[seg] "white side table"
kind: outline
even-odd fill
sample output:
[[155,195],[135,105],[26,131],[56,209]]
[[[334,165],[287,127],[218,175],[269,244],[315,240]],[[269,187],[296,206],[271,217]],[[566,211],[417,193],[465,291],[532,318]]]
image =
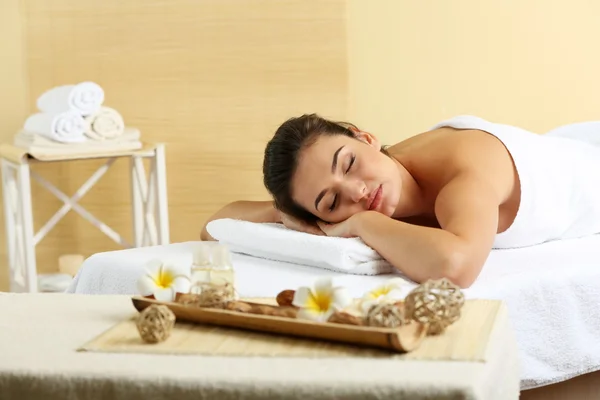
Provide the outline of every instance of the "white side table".
[[[164,144],[144,144],[142,149],[130,151],[62,155],[48,155],[30,154],[24,149],[7,144],[0,145],[0,156],[2,168],[2,182],[9,268],[10,292],[38,292],[35,247],[71,209],[75,211],[116,242],[126,248],[169,244],[169,225],[166,180],[166,172]],[[130,158],[130,165],[133,231],[133,244],[128,243],[122,236],[83,208],[78,202],[107,171],[116,160],[125,157]],[[57,188],[51,183],[30,169],[30,164],[50,162],[65,162],[83,159],[107,159],[105,163],[70,197]],[[30,178],[35,179],[65,204],[34,234]],[[142,158],[150,158],[150,170],[147,178]]]

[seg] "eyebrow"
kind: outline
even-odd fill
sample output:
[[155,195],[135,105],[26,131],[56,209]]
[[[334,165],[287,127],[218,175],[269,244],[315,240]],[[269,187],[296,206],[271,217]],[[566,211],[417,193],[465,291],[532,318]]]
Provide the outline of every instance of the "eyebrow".
[[[335,171],[337,166],[339,153],[344,148],[343,144],[341,147],[337,149],[333,156],[331,171],[333,174]],[[318,206],[320,202],[326,193],[328,189],[323,189],[319,194],[316,199],[315,202],[315,208],[318,212]]]

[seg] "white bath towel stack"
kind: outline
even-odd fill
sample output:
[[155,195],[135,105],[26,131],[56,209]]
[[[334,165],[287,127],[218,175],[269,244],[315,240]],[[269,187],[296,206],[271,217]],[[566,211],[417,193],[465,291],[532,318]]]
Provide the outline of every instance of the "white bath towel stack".
[[25,149],[33,154],[51,154],[92,153],[96,151],[121,151],[134,150],[142,148],[139,130],[126,128],[123,118],[117,110],[103,105],[105,98],[105,93],[102,87],[93,82],[80,82],[82,83],[58,86],[46,91],[36,101],[39,112],[28,117],[24,124],[22,131],[17,134],[14,140],[15,146]]

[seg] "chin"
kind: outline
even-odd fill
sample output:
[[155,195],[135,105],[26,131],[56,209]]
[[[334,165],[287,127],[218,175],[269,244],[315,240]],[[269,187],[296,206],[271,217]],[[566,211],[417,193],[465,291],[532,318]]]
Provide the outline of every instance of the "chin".
[[389,202],[386,204],[385,211],[385,215],[389,216],[389,217],[393,218],[397,210],[397,209],[399,202],[399,194],[396,194],[392,199],[388,199]]
[[393,210],[390,210],[387,189],[386,185],[382,185],[382,191],[381,196],[379,200],[379,204],[376,205],[376,207],[370,209],[370,211],[373,211],[387,216],[391,216],[390,212],[393,212]]
[[388,217],[393,217],[394,211],[395,211],[393,207],[385,207],[385,208],[380,211],[380,212]]

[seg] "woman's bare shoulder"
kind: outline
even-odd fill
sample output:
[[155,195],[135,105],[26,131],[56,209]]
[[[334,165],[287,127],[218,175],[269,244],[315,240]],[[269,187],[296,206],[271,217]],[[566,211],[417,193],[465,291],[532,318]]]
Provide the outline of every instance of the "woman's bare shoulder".
[[447,167],[453,167],[461,169],[465,168],[469,169],[476,168],[481,171],[481,166],[510,168],[512,161],[509,153],[501,141],[494,136],[486,132],[478,130],[458,130],[451,128],[440,128],[435,130],[424,132],[404,140],[389,148],[389,153],[400,161],[408,161],[412,164],[420,164],[445,162]]
[[459,175],[469,174],[485,180],[494,181],[493,186],[504,195],[508,195],[514,186],[515,180],[515,171],[513,162],[509,152],[499,139],[487,132],[476,130],[458,130],[451,128],[442,128],[418,134],[391,147],[388,152],[408,169],[407,170],[419,181],[426,185],[432,185],[434,190],[440,189],[452,179]]

